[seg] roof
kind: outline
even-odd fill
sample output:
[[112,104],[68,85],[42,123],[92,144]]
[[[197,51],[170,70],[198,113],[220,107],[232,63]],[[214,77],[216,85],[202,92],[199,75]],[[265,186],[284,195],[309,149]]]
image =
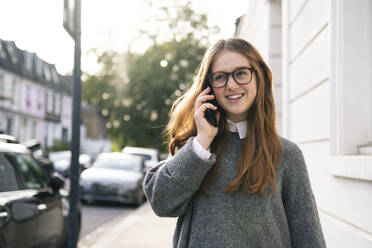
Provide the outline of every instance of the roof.
[[[68,78],[64,79],[62,77],[57,71],[54,64],[50,64],[38,57],[36,53],[31,53],[25,50],[19,49],[16,45],[14,41],[9,41],[0,39],[0,68],[4,68],[17,74],[21,76],[29,79],[53,89],[65,91],[66,93],[71,94],[71,90],[70,90],[72,83]],[[63,79],[66,82],[62,82]]]
[[17,144],[1,142],[0,140],[0,153],[8,152],[9,153],[25,153],[27,154],[31,152],[27,149],[27,147],[21,144]]
[[0,134],[0,142],[11,143],[19,143],[16,138],[16,137],[10,135],[4,134]]
[[105,153],[102,153],[98,155],[97,159],[100,158],[108,157],[115,158],[123,158],[123,159],[125,158],[137,160],[142,160],[142,158],[138,156],[125,153],[119,152],[109,152]]
[[127,146],[122,149],[122,152],[133,153],[138,153],[142,154],[155,155],[155,156],[159,153],[157,149],[149,148],[137,147],[133,147]]

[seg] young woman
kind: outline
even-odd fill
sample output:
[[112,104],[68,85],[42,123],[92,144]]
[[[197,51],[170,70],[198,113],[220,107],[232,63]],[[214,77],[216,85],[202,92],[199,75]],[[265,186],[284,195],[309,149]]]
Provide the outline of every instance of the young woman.
[[[160,216],[178,217],[173,247],[182,248],[190,247],[253,248],[326,247],[322,232],[316,205],[311,188],[302,152],[294,143],[279,136],[275,126],[275,108],[272,90],[272,78],[270,70],[256,49],[245,40],[233,38],[226,40],[220,40],[210,48],[204,57],[192,86],[173,106],[167,128],[171,157],[148,171],[144,184],[144,190],[155,213]],[[216,127],[207,120],[207,108],[211,110],[217,121]]]

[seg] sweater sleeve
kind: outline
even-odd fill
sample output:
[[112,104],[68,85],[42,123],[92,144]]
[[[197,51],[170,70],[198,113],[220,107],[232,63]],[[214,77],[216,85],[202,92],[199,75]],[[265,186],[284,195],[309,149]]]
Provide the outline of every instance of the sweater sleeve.
[[283,202],[289,227],[291,238],[292,248],[322,248],[326,246],[322,231],[316,204],[311,187],[309,178],[302,152],[298,146],[293,143],[286,153],[284,159],[285,169],[283,177],[282,194]]
[[187,142],[174,156],[162,162],[148,171],[144,181],[144,190],[148,200],[152,208],[157,215],[167,217],[178,217],[183,215],[187,210],[191,199],[199,189],[204,178],[209,169],[212,167],[216,160],[213,154],[210,159],[206,161],[201,159],[193,150],[192,146],[193,136]]

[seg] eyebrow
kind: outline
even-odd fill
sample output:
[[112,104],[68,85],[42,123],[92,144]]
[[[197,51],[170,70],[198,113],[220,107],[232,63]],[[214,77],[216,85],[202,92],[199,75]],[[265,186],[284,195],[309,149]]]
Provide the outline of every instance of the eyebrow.
[[238,66],[240,67],[235,67],[232,71],[228,72],[224,71],[219,71],[211,72],[211,74],[217,73],[220,72],[226,73],[230,73],[237,70],[251,68],[248,66]]

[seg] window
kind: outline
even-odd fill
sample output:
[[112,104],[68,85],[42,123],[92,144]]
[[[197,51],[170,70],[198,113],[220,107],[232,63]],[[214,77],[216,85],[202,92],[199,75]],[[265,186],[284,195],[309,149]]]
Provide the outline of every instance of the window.
[[28,132],[28,119],[26,118],[22,118],[23,122],[23,125],[20,125],[21,131],[20,131],[22,136],[20,137],[22,137],[21,140],[24,141],[28,139],[29,139]]
[[17,154],[13,157],[15,157],[15,162],[19,168],[25,180],[26,187],[29,189],[39,189],[45,186],[47,182],[45,176],[39,166],[31,156],[27,154]]
[[372,163],[372,60],[372,1],[368,0],[353,1],[341,0],[332,0],[332,8],[331,23],[332,27],[331,42],[332,51],[331,72],[331,151],[331,171],[334,176],[363,180],[372,181],[371,167]]
[[10,117],[7,118],[6,126],[6,130],[7,134],[13,135],[12,134],[13,129],[12,131],[13,125],[13,119]]
[[[4,78],[3,73],[4,72],[0,71],[0,93],[2,96],[2,94],[4,91]],[[1,95],[0,97],[0,101],[1,99]]]
[[20,189],[14,167],[4,155],[4,153],[0,153],[0,192],[13,191],[19,190]]
[[48,90],[48,92],[46,96],[47,98],[47,113],[52,113],[53,111],[53,98],[52,94],[53,94],[51,90]]
[[31,106],[31,90],[29,85],[27,85],[26,90],[26,106],[29,107]]
[[57,110],[56,112],[56,96],[57,95],[53,94],[52,99],[52,113],[55,114],[56,114]]
[[46,78],[48,82],[50,82],[52,78],[51,79],[51,75],[49,67],[47,64],[44,64],[44,72],[45,78]]
[[4,45],[2,41],[0,41],[0,57],[4,59],[6,59],[7,56],[6,53]]
[[33,121],[32,122],[32,129],[31,138],[34,139],[36,138],[37,130],[37,121],[35,120]]
[[60,109],[61,107],[60,100],[61,102],[61,97],[59,93],[58,92],[55,96],[55,110],[54,110],[56,115],[60,115],[61,113]]
[[360,146],[372,146],[372,72],[370,68],[372,68],[372,2],[369,0],[351,1],[341,0],[332,0],[332,49],[331,88],[331,150],[333,155],[356,155],[360,154]]
[[16,95],[15,97],[16,91],[17,82],[16,78],[14,78],[11,85],[10,84],[10,89],[9,89],[11,100],[11,104],[14,104],[16,101]]
[[40,110],[41,110],[42,104],[42,94],[40,88],[37,92],[38,99],[37,102],[38,102],[37,105],[37,109]]
[[62,141],[67,142],[68,142],[68,129],[64,127],[62,129]]

